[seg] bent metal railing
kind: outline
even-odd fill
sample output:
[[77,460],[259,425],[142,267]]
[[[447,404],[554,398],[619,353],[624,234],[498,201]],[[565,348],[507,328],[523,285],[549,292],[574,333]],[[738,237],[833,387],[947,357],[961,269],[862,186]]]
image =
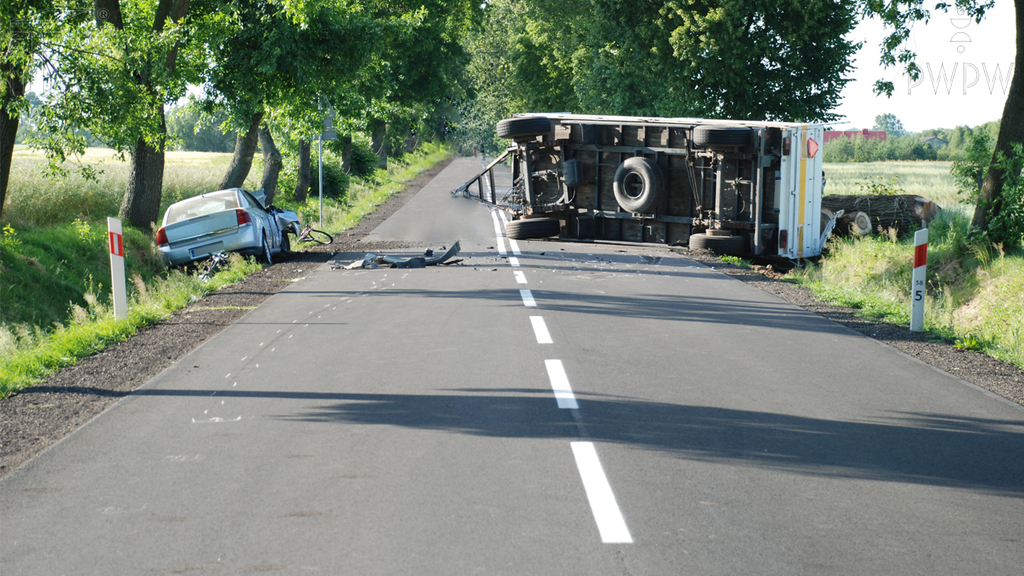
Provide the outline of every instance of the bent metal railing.
[[[462,196],[473,199],[486,204],[499,206],[499,201],[495,184],[494,168],[505,160],[516,148],[509,148],[488,165],[484,170],[462,185],[452,190],[452,197]],[[475,183],[476,190],[473,189]]]

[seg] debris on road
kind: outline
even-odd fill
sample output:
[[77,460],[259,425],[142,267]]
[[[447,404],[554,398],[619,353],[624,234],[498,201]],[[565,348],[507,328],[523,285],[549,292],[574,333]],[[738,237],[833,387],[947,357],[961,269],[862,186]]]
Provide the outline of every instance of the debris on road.
[[462,250],[458,239],[451,247],[446,249],[442,246],[442,250],[447,250],[441,255],[437,257],[432,249],[427,249],[422,256],[407,257],[394,255],[380,255],[368,253],[359,259],[347,264],[337,262],[331,265],[331,269],[339,269],[350,270],[371,268],[376,269],[381,265],[391,268],[422,268],[437,265],[449,265],[458,263],[463,260],[450,260]]

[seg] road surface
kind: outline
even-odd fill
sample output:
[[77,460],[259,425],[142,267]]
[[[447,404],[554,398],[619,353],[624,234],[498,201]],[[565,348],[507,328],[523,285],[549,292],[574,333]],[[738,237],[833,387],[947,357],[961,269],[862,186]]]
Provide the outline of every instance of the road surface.
[[570,574],[822,575],[827,574],[1017,575],[1024,558],[1024,409],[938,370],[661,247],[505,240],[501,215],[448,192],[481,167],[474,159],[458,159],[367,239],[444,246],[461,239],[463,265],[422,269],[333,270],[325,265],[278,294],[66,439],[0,480],[0,574],[321,574],[357,575]]

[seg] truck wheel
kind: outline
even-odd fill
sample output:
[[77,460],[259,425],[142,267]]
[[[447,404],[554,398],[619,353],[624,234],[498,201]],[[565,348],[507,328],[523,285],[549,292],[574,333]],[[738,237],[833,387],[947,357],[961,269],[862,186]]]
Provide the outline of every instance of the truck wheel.
[[558,220],[551,218],[533,218],[535,219],[518,220],[514,220],[507,223],[505,227],[505,233],[508,238],[517,239],[546,238],[559,235],[560,231],[560,224]]
[[643,157],[632,157],[625,160],[618,168],[614,177],[613,188],[615,197],[619,205],[626,211],[637,213],[651,212],[660,201],[663,195],[664,187],[664,178],[660,169],[654,161]]
[[749,128],[737,127],[728,127],[696,126],[693,130],[693,144],[697,146],[710,148],[723,147],[738,147],[745,146],[751,143],[753,131]]
[[706,249],[718,255],[739,256],[745,256],[748,252],[744,236],[714,236],[706,234],[695,234],[690,236],[689,241],[689,245],[690,249]]
[[551,131],[551,121],[546,117],[528,117],[524,118],[516,118],[504,119],[498,122],[497,127],[497,135],[502,138],[514,140],[530,139],[539,135],[546,134]]

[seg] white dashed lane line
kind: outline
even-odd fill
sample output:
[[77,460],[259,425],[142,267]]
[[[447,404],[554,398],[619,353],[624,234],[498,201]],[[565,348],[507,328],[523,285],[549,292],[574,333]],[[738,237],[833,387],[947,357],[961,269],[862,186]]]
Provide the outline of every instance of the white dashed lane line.
[[530,318],[537,341],[540,344],[552,344],[553,342],[542,316],[531,316]]
[[520,293],[524,306],[529,307],[536,307],[537,305],[532,293],[529,289],[520,289]]
[[562,409],[578,409],[579,406],[572,390],[561,360],[555,359],[547,359],[545,363],[551,385],[558,407]]
[[[596,451],[595,445],[588,441],[572,441],[571,446],[575,460],[601,539],[603,543],[633,543],[632,538]],[[576,422],[582,424],[578,404],[561,359],[546,359],[545,365],[557,406],[561,409],[569,410]],[[533,315],[530,319],[538,344],[554,344],[550,333],[542,316]],[[491,215],[494,222],[496,239],[499,255],[505,256],[503,224],[508,221],[504,213],[492,209]],[[513,268],[521,267],[517,256],[521,256],[519,245],[514,239],[507,239],[514,255],[507,258]],[[536,308],[537,303],[530,289],[520,289],[521,298],[525,307]],[[525,273],[520,270],[513,270],[517,284],[527,284]]]
[[593,442],[575,441],[571,445],[576,463],[603,543],[632,543],[633,541],[599,459]]

